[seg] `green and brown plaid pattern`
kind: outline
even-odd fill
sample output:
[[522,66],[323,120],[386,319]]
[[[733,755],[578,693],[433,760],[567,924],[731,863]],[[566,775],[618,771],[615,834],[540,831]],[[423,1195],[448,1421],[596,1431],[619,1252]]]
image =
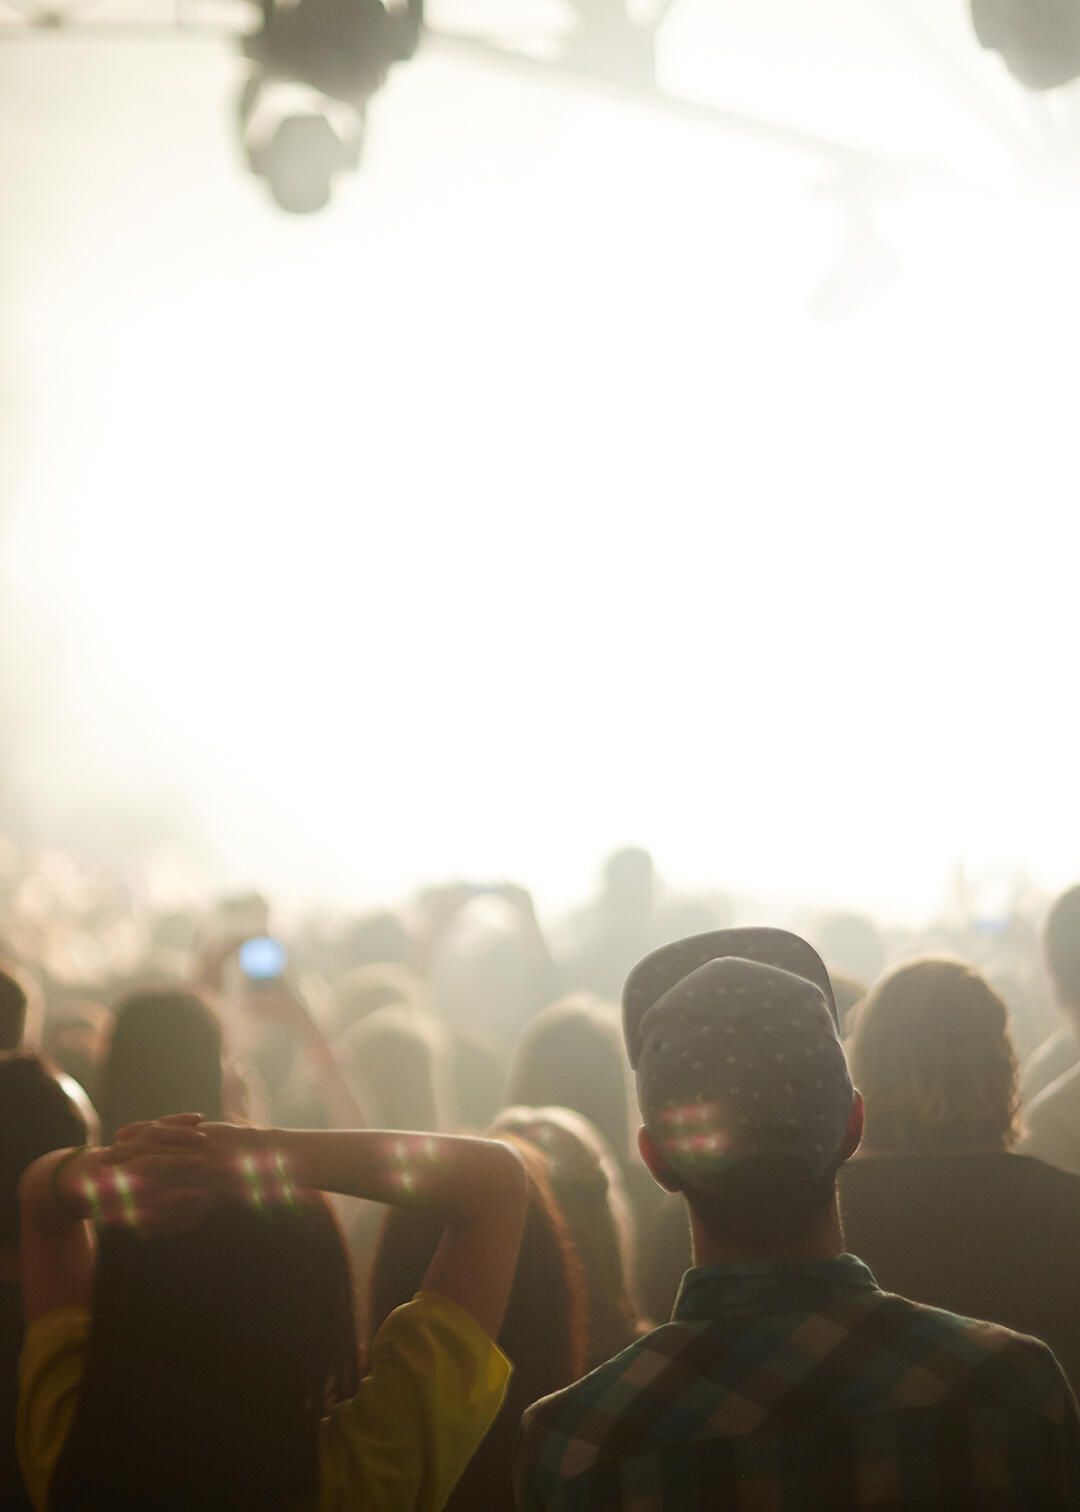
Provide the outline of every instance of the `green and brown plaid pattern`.
[[968,1320],[882,1292],[863,1263],[847,1255],[833,1261],[760,1263],[703,1267],[686,1274],[672,1323],[657,1329],[576,1384],[533,1405],[524,1418],[517,1468],[519,1507],[525,1512],[824,1512],[945,1512],[1034,1512],[1038,1509],[1080,1509],[1080,1415],[1062,1373],[1046,1345],[996,1326]]

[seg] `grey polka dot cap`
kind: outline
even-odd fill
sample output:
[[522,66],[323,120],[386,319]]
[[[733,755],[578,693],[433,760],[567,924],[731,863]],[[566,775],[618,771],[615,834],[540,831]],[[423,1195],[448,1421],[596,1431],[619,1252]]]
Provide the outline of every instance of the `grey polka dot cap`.
[[672,987],[702,964],[731,956],[764,963],[804,977],[821,989],[835,1024],[839,1027],[833,991],[824,962],[810,944],[790,931],[767,926],[746,926],[702,933],[677,940],[652,951],[632,968],[625,982],[622,998],[624,1038],[631,1067],[637,1067],[640,1045],[640,1027],[646,1012]]
[[751,1155],[793,1155],[806,1163],[812,1176],[820,1176],[836,1163],[847,1129],[853,1101],[852,1084],[828,1000],[818,984],[779,967],[734,956],[707,962],[678,981],[649,1008],[640,1023],[637,1088],[642,1118],[671,1165],[691,1186],[709,1186],[734,1164]]

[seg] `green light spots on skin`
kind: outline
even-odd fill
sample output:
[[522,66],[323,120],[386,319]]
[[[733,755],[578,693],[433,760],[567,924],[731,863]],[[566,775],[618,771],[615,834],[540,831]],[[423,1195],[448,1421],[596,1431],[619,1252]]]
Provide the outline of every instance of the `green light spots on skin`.
[[243,1178],[246,1198],[250,1205],[258,1211],[268,1210],[279,1205],[294,1209],[299,1206],[298,1189],[292,1177],[288,1161],[282,1153],[276,1152],[259,1157],[250,1154],[240,1157],[239,1166]]
[[132,1228],[138,1228],[138,1213],[135,1195],[131,1180],[123,1169],[117,1169],[115,1176],[115,1187],[120,1196],[123,1218],[125,1223]]
[[244,1155],[240,1163],[244,1179],[247,1199],[256,1210],[261,1210],[264,1204],[262,1183],[259,1176],[255,1159],[250,1155]]
[[82,1184],[83,1192],[90,1206],[90,1215],[93,1222],[97,1225],[104,1223],[104,1209],[95,1182],[87,1177]]

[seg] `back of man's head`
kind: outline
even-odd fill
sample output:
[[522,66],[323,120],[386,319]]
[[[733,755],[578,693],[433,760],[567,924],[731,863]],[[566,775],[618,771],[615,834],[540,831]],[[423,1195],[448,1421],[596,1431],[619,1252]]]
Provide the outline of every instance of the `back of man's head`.
[[33,1161],[52,1150],[86,1143],[89,1128],[83,1115],[61,1084],[52,1065],[39,1055],[19,1052],[0,1055],[0,1250],[14,1247],[18,1240],[18,1187],[21,1174]]
[[1072,1017],[1080,1017],[1080,885],[1076,885],[1062,894],[1052,906],[1044,928],[1044,951],[1047,968],[1060,1003]]
[[[839,1038],[827,975],[809,946],[782,931],[725,931],[664,947],[634,968],[624,996],[628,1050],[635,1065],[642,1118],[665,1183],[682,1192],[709,1238],[752,1253],[788,1247],[813,1231],[834,1194],[836,1169],[849,1152],[847,1142],[855,1098]],[[717,949],[737,948],[746,935],[757,959],[733,955],[701,961],[700,940]],[[639,1013],[631,1005],[649,995],[648,982],[667,983],[682,965],[689,969]]]

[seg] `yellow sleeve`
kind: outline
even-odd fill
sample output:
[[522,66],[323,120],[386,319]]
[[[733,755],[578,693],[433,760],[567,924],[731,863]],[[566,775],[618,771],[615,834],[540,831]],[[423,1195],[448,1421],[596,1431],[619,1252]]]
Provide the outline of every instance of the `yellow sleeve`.
[[319,1449],[319,1512],[352,1512],[359,1506],[370,1512],[438,1512],[499,1411],[510,1375],[510,1363],[469,1313],[438,1293],[422,1292],[388,1317],[374,1340],[369,1371],[355,1397],[333,1409],[322,1425]]
[[16,1426],[16,1451],[24,1483],[36,1512],[47,1512],[50,1480],[72,1424],[85,1367],[90,1327],[90,1312],[83,1308],[62,1308],[40,1315],[27,1326],[19,1363],[19,1387]]

